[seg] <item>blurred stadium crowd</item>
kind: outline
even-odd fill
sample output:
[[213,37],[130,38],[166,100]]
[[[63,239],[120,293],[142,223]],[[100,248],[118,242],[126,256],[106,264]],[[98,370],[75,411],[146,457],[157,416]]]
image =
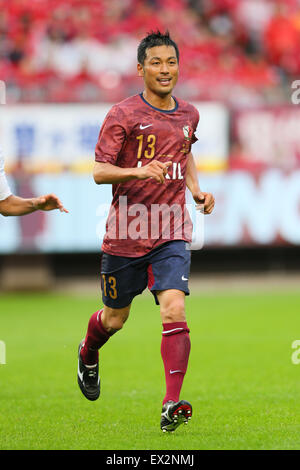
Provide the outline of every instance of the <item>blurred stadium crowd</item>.
[[181,76],[176,92],[183,98],[190,100],[219,100],[233,107],[259,105],[263,103],[283,103],[290,98],[290,83],[300,76],[300,4],[299,0],[123,0],[12,0],[0,0],[0,78],[6,82],[9,102],[115,102],[141,90],[141,83],[136,73],[136,49],[139,41],[148,31],[169,29],[172,36],[178,43],[181,53]]

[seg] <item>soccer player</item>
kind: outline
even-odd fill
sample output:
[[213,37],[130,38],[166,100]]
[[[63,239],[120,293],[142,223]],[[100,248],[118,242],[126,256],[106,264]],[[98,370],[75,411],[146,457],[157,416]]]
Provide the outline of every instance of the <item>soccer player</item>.
[[[101,280],[103,307],[90,317],[85,339],[80,342],[78,350],[78,384],[85,397],[90,400],[96,400],[100,393],[99,362],[98,350],[117,332],[121,330],[129,314],[133,299],[148,286],[160,308],[163,329],[162,333],[161,354],[165,370],[166,392],[162,403],[161,430],[171,432],[181,424],[188,422],[192,415],[192,405],[179,397],[188,363],[190,348],[190,340],[185,311],[185,295],[189,295],[188,282],[190,263],[190,252],[187,246],[191,240],[192,225],[185,206],[185,191],[188,186],[199,209],[210,215],[214,206],[214,198],[210,193],[202,192],[199,187],[197,173],[190,145],[197,140],[195,136],[199,115],[195,107],[171,95],[179,74],[179,52],[177,46],[168,33],[163,34],[159,32],[150,34],[141,41],[138,48],[138,73],[144,80],[144,92],[131,97],[112,107],[105,119],[100,132],[95,153],[94,179],[97,184],[112,184],[113,196],[102,247]],[[160,217],[156,218],[158,209],[161,209]]]
[[61,202],[57,196],[53,194],[50,194],[34,198],[23,198],[13,195],[10,189],[5,175],[4,166],[4,161],[0,147],[0,214],[7,216],[19,216],[28,214],[38,210],[49,211],[54,209],[58,209],[62,212],[69,212],[63,206]]

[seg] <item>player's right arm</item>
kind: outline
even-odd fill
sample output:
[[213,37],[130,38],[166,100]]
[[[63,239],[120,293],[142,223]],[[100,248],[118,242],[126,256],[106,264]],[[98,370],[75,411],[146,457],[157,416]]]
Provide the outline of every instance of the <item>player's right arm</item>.
[[159,183],[164,183],[168,168],[172,162],[163,163],[157,160],[152,160],[151,162],[141,167],[123,168],[110,163],[96,162],[94,166],[93,177],[96,184],[116,184],[135,179],[143,180],[148,178],[152,178]]

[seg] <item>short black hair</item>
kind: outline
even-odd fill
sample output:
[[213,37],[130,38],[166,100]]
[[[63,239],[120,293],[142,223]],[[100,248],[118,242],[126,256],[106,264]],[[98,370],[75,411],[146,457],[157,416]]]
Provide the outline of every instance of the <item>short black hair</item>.
[[177,44],[172,40],[170,36],[169,31],[167,31],[163,34],[158,30],[155,32],[151,32],[144,38],[143,38],[138,47],[137,52],[137,59],[139,64],[143,65],[146,57],[146,50],[153,47],[165,45],[168,46],[173,46],[176,52],[177,61],[179,62],[179,52]]

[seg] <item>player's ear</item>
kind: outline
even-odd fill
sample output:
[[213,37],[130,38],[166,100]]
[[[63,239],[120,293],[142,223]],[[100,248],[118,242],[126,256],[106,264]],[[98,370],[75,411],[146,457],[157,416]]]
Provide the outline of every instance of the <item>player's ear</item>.
[[143,66],[139,63],[137,65],[138,76],[143,77],[144,75],[144,70]]

